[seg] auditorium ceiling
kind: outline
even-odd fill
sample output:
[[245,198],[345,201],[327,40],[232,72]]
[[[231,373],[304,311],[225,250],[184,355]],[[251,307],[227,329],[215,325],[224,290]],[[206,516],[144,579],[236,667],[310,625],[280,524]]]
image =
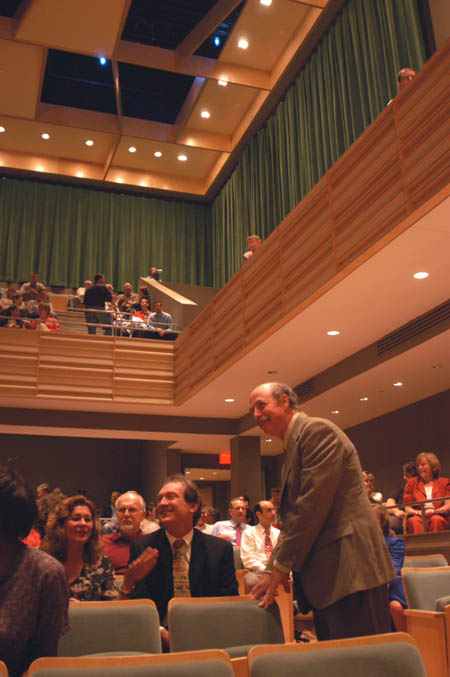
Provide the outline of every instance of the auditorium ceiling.
[[155,0],[0,0],[0,166],[15,173],[46,174],[50,179],[138,192],[210,201],[232,171],[244,144],[260,128],[342,5],[344,0]]

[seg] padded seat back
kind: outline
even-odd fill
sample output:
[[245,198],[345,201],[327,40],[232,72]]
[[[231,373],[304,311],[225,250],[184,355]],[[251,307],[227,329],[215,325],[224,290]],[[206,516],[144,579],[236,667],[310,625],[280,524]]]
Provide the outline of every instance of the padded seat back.
[[440,554],[434,554],[436,555],[416,556],[405,556],[403,567],[413,567],[415,568],[422,567],[430,568],[428,567],[435,567],[448,566],[448,563],[444,555]]
[[246,655],[250,646],[263,643],[278,644],[285,642],[278,608],[275,604],[271,611],[260,608],[257,600],[229,601],[217,601],[213,599],[201,601],[195,600],[191,603],[183,601],[176,603],[171,602],[169,606],[169,628],[171,640],[171,648],[174,652],[215,648],[226,650],[230,647],[230,655],[235,656]]
[[[364,644],[339,648],[322,648],[311,651],[303,651],[301,646],[298,651],[286,652],[278,652],[275,646],[272,652],[251,659],[250,672],[250,677],[298,677],[304,676],[311,677],[381,677],[426,677],[426,672],[421,655],[416,647],[412,643],[395,642],[369,645]],[[365,638],[359,638],[362,642]]]
[[69,619],[72,627],[70,631],[60,639],[58,651],[58,656],[79,656],[104,652],[131,651],[147,653],[161,653],[161,644],[158,613],[153,602],[146,600],[127,601],[119,602],[92,602],[72,603],[69,608]]
[[435,611],[436,607],[436,603],[438,599],[450,593],[450,567],[438,567],[413,569],[404,567],[402,570],[402,577],[409,609]]

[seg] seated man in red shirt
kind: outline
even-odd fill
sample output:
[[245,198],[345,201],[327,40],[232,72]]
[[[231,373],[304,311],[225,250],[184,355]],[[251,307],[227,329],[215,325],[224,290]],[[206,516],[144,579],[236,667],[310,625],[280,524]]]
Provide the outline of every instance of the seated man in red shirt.
[[133,540],[143,535],[139,525],[146,515],[145,502],[141,495],[133,491],[129,491],[119,496],[116,502],[116,511],[119,528],[118,532],[102,536],[103,546],[103,554],[111,559],[116,574],[120,575],[124,573],[127,567],[130,556],[130,545]]

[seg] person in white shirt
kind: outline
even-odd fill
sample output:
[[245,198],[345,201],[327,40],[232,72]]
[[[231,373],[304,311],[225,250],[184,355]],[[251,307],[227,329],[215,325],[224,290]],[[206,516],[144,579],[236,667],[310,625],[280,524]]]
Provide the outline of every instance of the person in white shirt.
[[258,520],[258,524],[245,530],[242,535],[240,547],[240,555],[245,568],[250,570],[244,577],[244,582],[247,595],[260,580],[279,536],[280,530],[272,525],[276,515],[276,511],[272,501],[264,500],[258,503],[255,507],[255,513]]
[[212,531],[211,535],[222,538],[231,542],[233,546],[240,546],[242,536],[245,530],[251,527],[245,523],[246,513],[246,506],[244,501],[240,498],[235,498],[230,501],[229,510],[230,519],[216,522]]

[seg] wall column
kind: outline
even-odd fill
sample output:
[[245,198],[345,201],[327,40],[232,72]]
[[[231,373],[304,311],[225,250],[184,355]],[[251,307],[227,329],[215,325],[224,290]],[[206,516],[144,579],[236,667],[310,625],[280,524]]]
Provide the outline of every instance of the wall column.
[[233,438],[230,440],[231,462],[231,498],[244,494],[248,495],[250,499],[250,507],[254,506],[256,502],[263,498],[265,494],[263,486],[262,475],[260,443],[260,437],[250,437],[242,436]]
[[181,455],[179,451],[175,450],[168,450],[167,447],[173,442],[157,441],[144,441],[142,447],[142,461],[141,490],[146,500],[154,500],[168,475],[176,472],[180,472],[181,466]]

